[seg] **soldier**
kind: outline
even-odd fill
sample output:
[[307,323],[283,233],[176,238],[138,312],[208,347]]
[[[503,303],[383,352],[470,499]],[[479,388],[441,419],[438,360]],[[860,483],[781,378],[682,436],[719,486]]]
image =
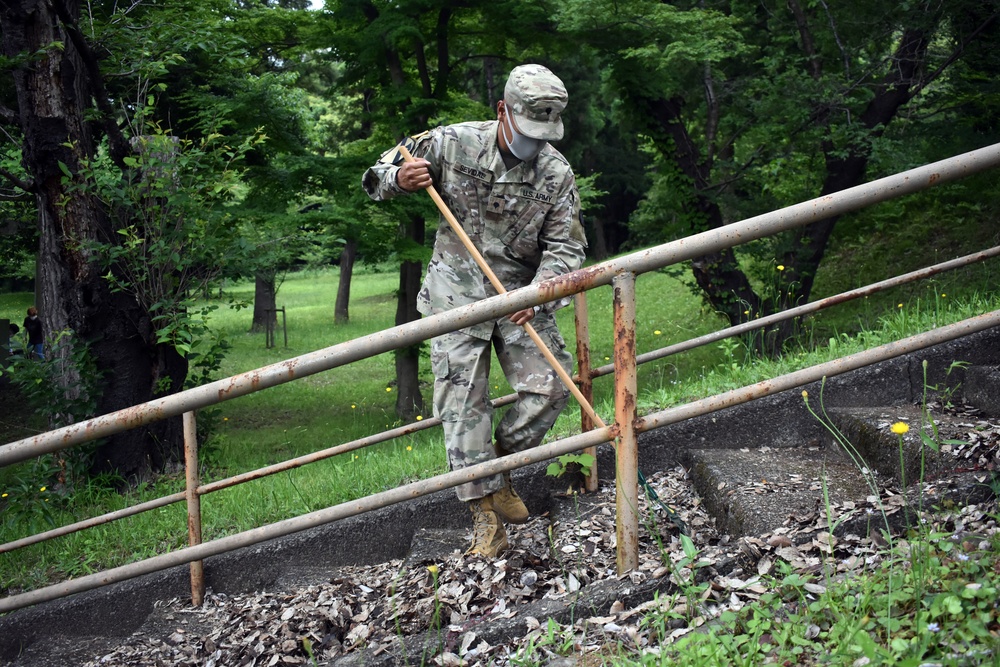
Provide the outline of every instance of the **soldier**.
[[[580,268],[587,244],[581,224],[579,196],[571,167],[563,156],[547,142],[563,138],[561,114],[568,101],[565,85],[546,67],[528,63],[511,70],[502,99],[497,104],[497,120],[461,123],[433,129],[405,141],[416,160],[404,163],[397,149],[388,150],[363,176],[363,189],[376,201],[434,186],[506,289],[511,290]],[[510,316],[436,337],[432,340],[431,361],[434,378],[434,415],[442,419],[450,468],[457,469],[537,446],[564,406],[569,393],[521,325],[530,321],[568,373],[573,364],[552,312],[570,301],[564,299],[517,312]],[[438,313],[497,294],[456,234],[442,217],[418,301],[418,310],[425,315]],[[528,511],[505,474],[457,486],[458,498],[470,504],[474,525],[472,546],[466,553],[494,557],[509,546],[503,522],[522,523],[528,520]],[[491,346],[518,400],[499,421],[493,441],[489,387]]]

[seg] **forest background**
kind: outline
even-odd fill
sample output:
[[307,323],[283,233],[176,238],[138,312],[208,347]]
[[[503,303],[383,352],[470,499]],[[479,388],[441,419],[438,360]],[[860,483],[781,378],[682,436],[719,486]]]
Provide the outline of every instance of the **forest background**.
[[[32,287],[49,332],[54,374],[47,386],[48,425],[55,427],[169,394],[215,377],[229,344],[210,320],[225,286],[253,279],[253,299],[231,292],[229,305],[253,307],[252,329],[260,331],[275,314],[276,296],[286,277],[311,267],[339,266],[331,326],[348,326],[355,264],[398,267],[394,323],[415,320],[415,295],[438,221],[429,199],[417,197],[375,206],[360,189],[360,173],[401,138],[438,124],[493,118],[508,70],[522,62],[548,64],[567,84],[566,138],[557,146],[573,164],[581,187],[591,260],[700,232],[998,141],[998,2],[846,2],[836,6],[804,0],[666,3],[646,1],[332,1],[315,8],[304,1],[90,2],[25,0],[0,7],[3,50],[0,86],[0,279],[8,292]],[[787,234],[694,260],[678,271],[712,312],[733,324],[809,301],[831,242],[902,234],[912,210],[899,203],[848,219],[828,218]],[[180,420],[167,420],[104,440],[83,466],[85,475],[113,474],[129,485],[169,468],[181,452]],[[982,179],[927,200],[938,224],[987,238],[996,234],[983,226],[999,190],[994,179]],[[420,384],[421,348],[401,350],[394,357],[395,414],[409,419],[426,411]],[[775,356],[794,342],[797,330],[788,323],[746,342],[759,354]]]

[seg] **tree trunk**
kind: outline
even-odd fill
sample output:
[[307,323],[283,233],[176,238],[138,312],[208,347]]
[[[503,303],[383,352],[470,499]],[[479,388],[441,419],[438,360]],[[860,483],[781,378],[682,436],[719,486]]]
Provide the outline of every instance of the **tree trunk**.
[[[112,121],[103,125],[85,120],[96,112],[89,104],[105,99],[97,64],[80,34],[65,26],[79,19],[79,4],[71,0],[55,4],[39,0],[25,0],[0,4],[4,55],[11,58],[44,53],[12,73],[18,97],[19,121],[24,134],[23,161],[32,177],[40,231],[38,262],[40,314],[47,330],[61,336],[53,359],[64,368],[59,382],[66,402],[75,400],[84,385],[93,387],[94,414],[104,414],[152,399],[157,378],[164,374],[148,313],[128,294],[111,292],[102,277],[102,270],[86,247],[87,242],[116,242],[117,235],[101,204],[77,176],[70,188],[62,169],[77,174],[83,161],[94,161],[100,139],[93,134],[103,127],[109,135],[113,155],[119,158],[129,151]],[[114,470],[130,481],[146,478],[168,457],[179,454],[183,441],[174,438],[178,417],[104,439],[93,465],[95,470]],[[81,345],[88,349],[100,376],[83,378],[73,361]],[[183,381],[183,364],[170,367],[169,377]],[[164,385],[169,389],[178,388],[173,379]],[[52,414],[60,414],[60,406],[53,406]]]
[[[424,404],[419,385],[419,372],[420,344],[396,350],[395,355],[396,380],[397,384],[396,415],[402,419],[409,420],[424,411]],[[398,298],[395,322],[396,326],[420,319],[420,315],[416,308],[416,298],[421,285],[422,263],[418,261],[405,261],[400,265]],[[420,245],[424,244],[425,222],[423,216],[413,216],[408,222],[406,229],[407,238]]]
[[273,328],[276,324],[276,280],[274,272],[258,272],[255,276],[255,292],[252,325],[250,330],[251,334],[265,332],[269,325]]
[[356,239],[348,239],[341,253],[339,261],[340,272],[335,307],[335,324],[347,324],[349,320],[349,304],[352,275],[358,248],[358,243]]

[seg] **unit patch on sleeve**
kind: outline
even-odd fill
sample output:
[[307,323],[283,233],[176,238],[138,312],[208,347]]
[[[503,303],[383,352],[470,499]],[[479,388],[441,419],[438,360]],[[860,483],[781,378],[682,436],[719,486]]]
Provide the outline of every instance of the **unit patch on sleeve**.
[[428,134],[428,130],[419,134],[404,138],[400,143],[386,151],[380,157],[379,162],[385,164],[400,165],[404,160],[402,153],[399,149],[400,145],[405,146],[408,151],[412,154],[416,146],[418,140]]

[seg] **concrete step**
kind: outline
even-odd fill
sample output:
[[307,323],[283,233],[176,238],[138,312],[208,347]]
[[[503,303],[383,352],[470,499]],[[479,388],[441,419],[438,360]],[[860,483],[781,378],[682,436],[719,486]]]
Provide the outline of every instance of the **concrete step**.
[[[936,410],[927,414],[918,406],[900,406],[861,408],[836,408],[829,410],[831,420],[860,461],[902,486],[909,486],[922,480],[930,481],[960,473],[980,471],[985,474],[988,461],[981,461],[978,450],[985,436],[1000,433],[1000,420],[973,414],[953,414]],[[902,437],[891,430],[895,423],[907,424],[908,430]],[[929,446],[932,441],[937,447]]]
[[963,390],[964,399],[981,410],[984,415],[992,417],[1000,417],[1000,366],[973,366],[966,369]]
[[871,494],[857,468],[843,460],[837,452],[821,447],[776,448],[765,447],[757,449],[700,449],[687,451],[685,462],[698,493],[702,496],[706,508],[715,518],[718,531],[735,536],[755,536],[774,531],[792,516],[812,514],[825,506],[827,501],[842,504]]

